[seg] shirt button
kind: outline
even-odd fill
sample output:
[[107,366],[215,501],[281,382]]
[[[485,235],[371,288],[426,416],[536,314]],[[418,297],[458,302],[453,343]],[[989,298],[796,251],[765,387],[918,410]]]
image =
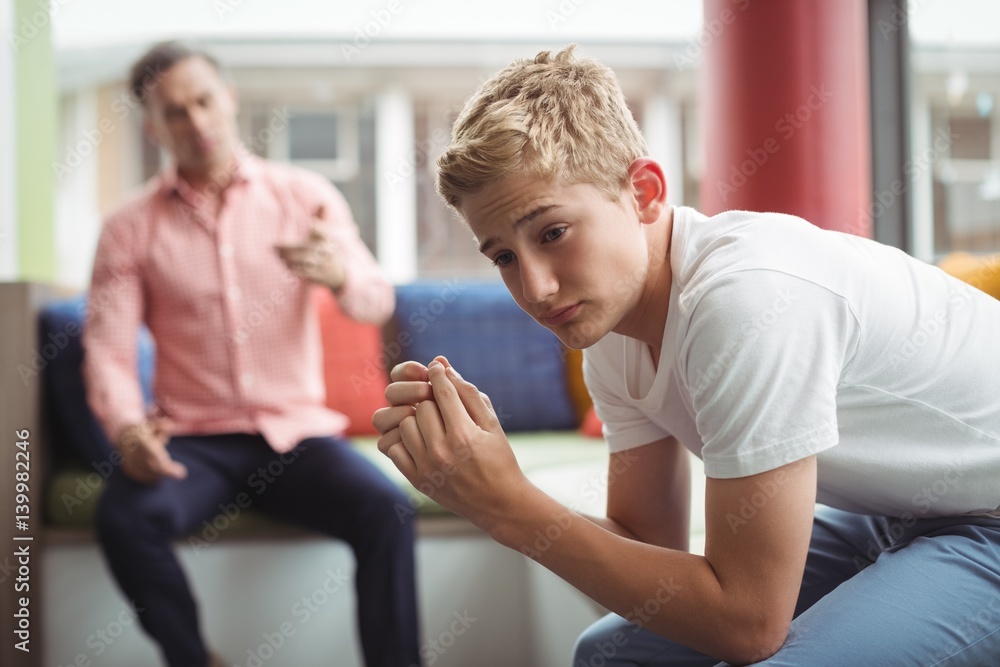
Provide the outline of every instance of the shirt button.
[[241,377],[241,383],[243,387],[248,387],[252,385],[254,380],[254,377],[252,373],[244,373]]
[[232,286],[228,291],[229,295],[232,300],[239,300],[241,297],[241,289],[236,286]]
[[233,256],[233,246],[228,243],[224,243],[219,246],[219,253],[221,257],[225,258],[229,258]]

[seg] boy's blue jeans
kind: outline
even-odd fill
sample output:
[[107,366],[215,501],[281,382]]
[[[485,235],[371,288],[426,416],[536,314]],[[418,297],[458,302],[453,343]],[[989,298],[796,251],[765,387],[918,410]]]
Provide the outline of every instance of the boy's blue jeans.
[[[774,656],[756,664],[768,667],[994,667],[1000,664],[1000,519],[977,517],[954,517],[918,520],[865,516],[818,506],[800,597],[786,643]],[[675,643],[611,614],[593,624],[577,641],[572,667],[671,666],[712,666],[725,664]]]

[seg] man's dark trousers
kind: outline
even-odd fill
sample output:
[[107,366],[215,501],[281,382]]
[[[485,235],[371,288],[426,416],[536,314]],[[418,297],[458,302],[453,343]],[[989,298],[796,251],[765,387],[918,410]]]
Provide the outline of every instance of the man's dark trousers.
[[[117,469],[111,476],[98,508],[98,533],[107,561],[125,596],[136,605],[142,625],[159,645],[170,667],[198,667],[207,663],[207,650],[200,632],[197,608],[186,578],[170,545],[175,539],[197,532],[226,508],[249,509],[347,541],[357,560],[356,583],[361,644],[368,667],[407,667],[420,664],[413,550],[414,534],[412,512],[398,512],[400,506],[409,509],[408,497],[371,463],[340,438],[313,438],[302,441],[293,451],[279,455],[259,435],[229,434],[223,435],[173,437],[167,446],[171,457],[188,467],[185,480],[166,479],[151,485],[136,483]],[[320,572],[327,566],[317,563]]]

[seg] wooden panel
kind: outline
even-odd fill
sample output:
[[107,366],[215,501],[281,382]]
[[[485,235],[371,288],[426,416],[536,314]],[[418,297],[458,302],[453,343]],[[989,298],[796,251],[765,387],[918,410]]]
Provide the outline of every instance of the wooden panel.
[[[41,412],[41,370],[45,361],[39,350],[37,315],[39,309],[45,302],[63,294],[55,288],[31,283],[0,283],[0,402],[0,618],[6,619],[0,626],[15,629],[21,624],[27,624],[26,637],[14,637],[8,632],[0,646],[0,665],[11,667],[38,667],[43,664],[42,612],[41,608],[42,490],[46,469],[44,442],[47,434]],[[24,430],[28,433],[26,449],[29,455],[27,530],[18,529],[16,516],[15,455],[22,450],[17,445]],[[22,621],[14,616],[22,609],[21,599],[26,602],[27,617]],[[16,645],[26,638],[29,652],[20,651]],[[45,351],[58,355],[58,347]]]

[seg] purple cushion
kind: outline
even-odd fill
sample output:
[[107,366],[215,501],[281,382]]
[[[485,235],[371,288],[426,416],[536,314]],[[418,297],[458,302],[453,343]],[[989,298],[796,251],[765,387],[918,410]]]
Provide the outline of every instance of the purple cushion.
[[397,287],[395,319],[396,341],[387,341],[387,356],[390,367],[404,360],[414,360],[427,365],[436,355],[445,355],[464,378],[476,385],[489,396],[506,431],[576,429],[577,419],[569,396],[563,344],[519,308],[502,283],[447,281],[419,282]]
[[[86,294],[71,298],[51,302],[40,312],[39,331],[40,336],[38,352],[41,358],[44,398],[54,433],[54,447],[57,458],[73,457],[82,459],[89,464],[106,461],[111,453],[111,444],[95,418],[87,402],[81,371],[84,353],[81,337],[86,311]],[[152,404],[152,382],[155,352],[155,347],[148,330],[142,327],[138,340],[138,368],[145,400]]]

